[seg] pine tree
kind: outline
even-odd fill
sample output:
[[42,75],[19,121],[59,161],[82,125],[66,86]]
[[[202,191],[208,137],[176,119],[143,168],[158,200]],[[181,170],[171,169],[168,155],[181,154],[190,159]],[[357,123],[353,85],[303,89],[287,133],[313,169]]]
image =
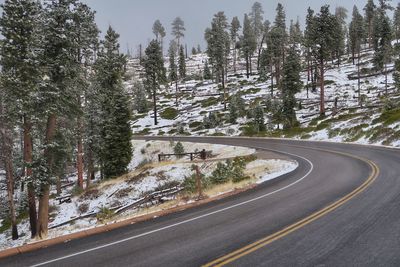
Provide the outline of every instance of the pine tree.
[[233,48],[233,61],[234,73],[236,73],[236,69],[237,53],[237,42],[239,35],[239,31],[241,27],[239,19],[235,15],[235,18],[234,16],[230,25],[230,36]]
[[179,56],[179,76],[182,81],[186,78],[186,68],[185,55],[183,46],[180,47]]
[[346,22],[348,10],[346,8],[339,6],[340,7],[336,7],[335,13],[335,17],[337,21],[335,24],[337,28],[335,30],[335,36],[334,51],[333,51],[337,59],[338,68],[340,65],[340,60],[345,51],[345,38],[347,30],[347,24]]
[[302,87],[302,82],[300,77],[300,73],[302,69],[299,55],[298,55],[294,46],[292,46],[289,52],[283,67],[282,89],[283,91],[283,106],[282,111],[284,119],[284,127],[289,128],[294,127],[297,123],[296,114],[294,109],[296,104],[295,94],[299,92]]
[[224,92],[224,109],[226,110],[227,106],[226,103],[227,95],[225,85],[225,78],[227,70],[227,61],[230,51],[230,37],[228,31],[227,32],[228,24],[227,19],[224,12],[219,12],[215,14],[211,24],[211,28],[207,28],[205,32],[205,38],[207,42],[207,54],[210,58],[210,62],[215,70],[220,75],[222,83],[222,87]]
[[240,45],[242,53],[246,61],[246,74],[248,79],[251,73],[251,64],[252,66],[251,60],[252,56],[255,51],[257,47],[257,42],[255,34],[252,25],[251,27],[251,22],[247,14],[244,15],[243,28],[243,35],[241,36]]
[[235,124],[237,122],[238,114],[238,109],[236,104],[236,100],[234,96],[232,96],[230,100],[229,107],[229,122],[233,124]]
[[192,47],[191,55],[192,53],[192,55],[196,55],[197,53],[197,51],[195,47]]
[[160,43],[161,49],[163,52],[163,40],[166,35],[166,33],[165,29],[161,23],[160,20],[156,20],[153,25],[152,31],[155,36],[157,41]]
[[360,58],[361,46],[362,42],[366,36],[363,17],[362,16],[358,11],[357,5],[353,7],[352,21],[351,21],[349,29],[350,45],[352,51],[353,63],[354,65],[354,61],[355,53],[357,53],[358,63],[357,62],[358,84],[358,95],[360,106],[361,104],[361,94],[360,67]]
[[314,45],[313,39],[316,25],[315,21],[314,12],[315,11],[310,8],[308,8],[307,12],[306,21],[306,25],[304,33],[303,45],[305,46],[306,50],[307,72],[307,82],[306,86],[307,92],[307,97],[308,99],[309,87],[309,83],[311,82],[313,89],[315,85],[313,72],[314,66],[313,67],[312,49]]
[[41,22],[40,16],[42,12],[40,4],[34,1],[20,0],[6,0],[2,6],[3,14],[0,20],[0,30],[3,37],[1,47],[2,85],[8,97],[8,104],[13,103],[13,107],[8,108],[13,116],[22,117],[24,162],[25,163],[24,180],[27,181],[30,224],[31,234],[32,238],[36,236],[37,226],[36,200],[34,182],[28,177],[32,177],[32,170],[30,166],[32,162],[33,155],[32,132],[32,115],[35,115],[34,111],[35,101],[34,96],[39,88],[39,78],[41,75],[38,53],[40,45],[40,38],[39,34]]
[[364,6],[365,16],[365,20],[367,24],[368,31],[368,35],[369,47],[371,47],[373,43],[373,29],[376,7],[373,0],[368,0],[368,1],[365,7]]
[[338,27],[338,22],[335,16],[330,13],[329,9],[329,5],[324,5],[321,9],[320,13],[315,16],[313,30],[310,34],[311,34],[310,38],[313,44],[312,48],[312,52],[316,61],[319,63],[320,77],[320,114],[325,116],[325,94],[324,85],[325,68],[326,68],[325,64],[335,50],[335,41],[337,36],[335,31]]
[[200,45],[200,43],[197,47],[197,54],[201,54],[202,52]]
[[139,81],[136,81],[133,86],[134,90],[134,107],[137,111],[139,113],[147,113],[148,109],[148,105],[146,96],[146,92],[143,83]]
[[172,23],[172,34],[175,38],[177,42],[178,47],[180,47],[181,46],[180,41],[180,39],[184,37],[184,33],[186,29],[185,29],[184,25],[184,21],[179,17],[176,17]]
[[396,43],[399,44],[400,34],[400,4],[399,2],[395,10],[393,20],[394,32],[394,36],[396,40]]
[[261,3],[257,2],[256,1],[253,5],[249,14],[249,17],[250,21],[257,44],[261,39],[263,34],[263,17],[264,11],[263,11]]
[[79,68],[79,66],[76,60],[77,43],[75,39],[77,33],[74,27],[74,18],[77,13],[77,1],[73,0],[58,1],[55,0],[46,2],[44,24],[41,29],[45,33],[42,38],[43,44],[43,52],[41,64],[44,66],[46,79],[42,84],[43,86],[40,91],[38,97],[40,101],[39,105],[41,114],[47,117],[46,129],[44,130],[45,136],[43,142],[42,154],[37,156],[37,162],[38,170],[45,170],[41,174],[33,172],[33,176],[38,178],[39,189],[38,232],[39,238],[46,238],[48,231],[48,216],[50,185],[53,179],[57,175],[54,171],[55,155],[53,148],[57,140],[55,138],[57,130],[60,125],[58,121],[63,116],[75,117],[79,110],[79,106],[76,100],[77,92],[77,88],[74,84]]
[[302,32],[300,28],[300,24],[298,19],[295,24],[291,19],[291,21],[289,31],[289,44],[293,46],[293,45],[298,46],[302,43],[303,39]]
[[255,107],[254,112],[254,117],[253,122],[254,128],[256,132],[261,132],[266,130],[264,115],[264,110],[262,106],[259,105]]
[[272,48],[271,48],[273,55],[273,59],[275,67],[275,74],[278,88],[281,88],[281,71],[285,56],[285,49],[287,42],[286,21],[286,17],[285,12],[283,6],[279,3],[276,9],[276,15],[274,25],[271,31],[271,44]]
[[205,80],[209,80],[212,79],[212,75],[208,64],[208,61],[206,61],[204,66],[203,77]]
[[99,32],[95,23],[95,12],[90,9],[87,5],[78,2],[73,15],[73,23],[72,27],[74,30],[74,53],[77,66],[77,72],[75,84],[77,94],[76,98],[78,107],[81,112],[77,112],[76,125],[77,153],[76,165],[77,165],[78,186],[83,189],[83,133],[84,129],[83,120],[81,114],[83,109],[82,104],[85,98],[86,90],[89,86],[88,75],[89,77],[89,71],[88,69],[93,60],[94,51],[98,41],[97,39]]
[[176,58],[177,50],[178,50],[177,43],[173,40],[171,40],[168,52],[169,56],[169,78],[171,82],[175,82],[175,93],[176,99],[175,103],[177,107],[178,105],[178,69],[175,58]]
[[399,92],[400,90],[400,59],[397,59],[395,62],[394,74],[393,75],[394,83],[395,87]]
[[102,115],[103,119],[101,132],[102,146],[101,156],[102,170],[105,178],[111,178],[119,176],[125,173],[132,156],[132,150],[131,139],[132,133],[130,127],[131,116],[127,94],[124,91],[122,80],[126,58],[119,53],[119,45],[118,41],[119,35],[110,26],[104,39],[101,43],[102,45],[95,68],[97,72],[102,94]]
[[154,119],[155,126],[158,124],[157,115],[157,91],[160,87],[160,84],[166,83],[166,71],[164,67],[164,63],[161,51],[159,44],[156,40],[152,40],[148,46],[145,51],[146,57],[144,61],[145,75],[145,84],[147,88],[151,90],[152,95],[153,99]]
[[10,218],[12,231],[12,239],[15,240],[19,238],[16,216],[16,210],[14,200],[14,188],[15,186],[13,156],[13,145],[14,141],[13,139],[14,133],[13,129],[15,128],[16,123],[16,119],[12,112],[10,112],[12,109],[12,104],[7,103],[6,93],[4,89],[0,87],[0,161],[4,167],[6,175],[6,185],[8,205],[9,215],[8,213],[8,218]]

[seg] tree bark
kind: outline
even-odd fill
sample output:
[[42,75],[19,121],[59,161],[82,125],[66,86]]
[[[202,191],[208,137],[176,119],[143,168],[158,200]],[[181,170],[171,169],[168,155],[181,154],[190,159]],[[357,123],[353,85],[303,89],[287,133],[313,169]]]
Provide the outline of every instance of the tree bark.
[[[39,238],[42,239],[46,238],[48,234],[49,205],[49,199],[50,187],[49,183],[43,183],[41,186],[41,190],[39,199],[38,222],[38,228],[37,233]],[[47,146],[44,155],[46,159],[48,168],[51,174],[52,170],[54,158],[52,153],[48,146],[53,142],[56,130],[56,114],[50,114],[47,121],[46,134],[46,138],[45,142]]]
[[222,85],[224,94],[223,99],[224,97],[224,110],[228,109],[227,108],[226,99],[226,94],[225,79],[225,75],[224,68],[222,68]]
[[325,109],[324,92],[324,61],[322,58],[320,61],[321,64],[320,69],[321,76],[320,79],[321,80],[320,95],[320,115],[323,116],[325,115]]
[[154,121],[155,125],[158,125],[157,116],[157,112],[156,97],[156,90],[154,87],[153,92],[153,103],[154,117]]
[[[26,114],[23,119],[24,119],[23,125],[24,131],[24,160],[27,165],[25,173],[26,176],[32,176],[32,170],[29,166],[32,162],[32,154],[33,146],[31,134],[32,124],[29,117]],[[32,183],[28,183],[27,187],[28,195],[29,218],[30,224],[31,238],[35,237],[37,233],[37,218],[35,189]]]
[[178,81],[176,78],[175,82],[175,86],[176,92],[175,97],[176,95],[175,104],[177,108],[178,106]]
[[257,65],[257,70],[259,70],[260,64],[260,60],[262,48],[262,46],[264,42],[265,38],[265,33],[262,37],[262,39],[258,50]]
[[361,94],[361,88],[360,84],[361,86],[360,75],[360,47],[358,50],[358,64],[357,62],[358,66],[357,68],[358,84],[358,98],[360,107],[362,107]]
[[249,58],[250,57],[246,56],[246,75],[248,79],[250,75],[249,74]]
[[87,173],[86,186],[86,190],[90,187],[91,183],[91,179],[92,181],[94,178],[94,168],[93,157],[93,153],[91,147],[88,149],[87,162],[88,160],[87,169]]
[[273,93],[274,91],[273,86],[274,88],[273,75],[273,66],[272,61],[270,65],[271,77],[271,87],[270,94],[271,92],[271,97],[273,97]]
[[82,121],[81,116],[78,116],[77,121],[77,140],[78,138],[77,147],[77,167],[78,185],[82,190],[83,188],[83,151],[82,132]]

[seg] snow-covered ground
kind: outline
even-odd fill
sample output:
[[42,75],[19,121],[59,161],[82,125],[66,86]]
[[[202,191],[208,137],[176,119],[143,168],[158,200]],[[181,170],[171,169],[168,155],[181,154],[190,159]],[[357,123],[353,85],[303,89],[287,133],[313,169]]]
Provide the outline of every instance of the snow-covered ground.
[[[339,118],[326,127],[317,127],[325,119],[319,119],[319,87],[314,91],[304,88],[295,96],[301,106],[296,109],[297,118],[303,128],[315,127],[309,131],[290,134],[276,132],[277,125],[270,124],[271,133],[265,133],[275,137],[279,134],[284,137],[315,140],[348,141],[360,143],[383,144],[387,145],[398,146],[399,142],[395,132],[399,130],[398,121],[388,125],[374,121],[381,115],[384,102],[383,97],[385,93],[385,75],[380,74],[370,77],[361,78],[360,91],[364,108],[360,108],[358,98],[358,80],[349,77],[355,77],[357,73],[357,65],[353,65],[351,58],[346,55],[342,57],[340,66],[334,65],[329,65],[325,78],[326,119]],[[175,106],[175,86],[160,91],[158,102],[160,115],[164,109],[173,107],[178,110],[178,116],[172,119],[160,118],[157,127],[153,122],[154,115],[152,110],[145,114],[136,114],[137,118],[132,124],[134,132],[139,134],[160,135],[170,135],[183,134],[178,132],[179,127],[191,135],[222,135],[235,136],[245,134],[243,126],[249,125],[252,120],[245,117],[239,118],[236,124],[229,123],[226,119],[229,114],[229,110],[225,111],[222,99],[217,95],[221,92],[217,84],[210,80],[190,80],[179,84],[180,89],[178,106]],[[259,75],[253,75],[248,78],[244,75],[244,61],[239,59],[237,75],[233,75],[231,61],[227,83],[229,96],[241,92],[247,110],[256,101],[264,100],[271,96],[271,80],[259,81]],[[187,59],[188,75],[200,75],[207,58],[206,54],[198,54]],[[365,50],[361,55],[361,73],[372,71],[373,50]],[[222,121],[220,125],[211,129],[204,129],[202,121],[211,112],[216,112]],[[393,85],[393,76],[390,72],[387,77],[388,81],[388,89],[391,100],[400,98]],[[374,134],[379,126],[393,129],[385,135]],[[355,127],[359,127],[363,124],[368,124],[370,128],[362,127],[365,133],[350,131]],[[307,84],[307,71],[302,71],[301,76],[303,83]],[[359,116],[348,118],[338,116],[359,113]],[[280,93],[275,87],[273,97],[279,99]],[[335,99],[337,99],[337,113],[333,115]],[[270,114],[266,114],[265,123],[269,124]],[[387,69],[393,69],[393,64],[388,64]],[[315,125],[310,125],[314,120],[319,120]],[[370,116],[362,116],[369,112]],[[134,81],[127,81],[128,85]],[[257,61],[254,57],[253,64]],[[129,66],[134,69],[133,65]]]
[[[212,157],[206,161],[191,161],[187,158],[173,158],[166,162],[158,162],[158,153],[173,153],[173,146],[177,143],[164,141],[133,141],[134,155],[129,167],[130,173],[119,178],[101,182],[97,179],[93,182],[93,186],[84,193],[73,196],[70,203],[59,204],[55,199],[50,199],[50,227],[61,224],[82,215],[100,211],[104,208],[110,209],[127,205],[147,194],[154,191],[163,186],[182,183],[185,178],[192,175],[192,164],[198,164],[203,174],[208,175],[216,168],[217,163],[234,157],[254,155],[256,150],[249,148],[242,147],[182,142],[186,152],[200,151],[204,149],[212,152]],[[287,160],[265,159],[256,159],[248,164],[245,173],[254,178],[251,182],[260,183],[292,171],[297,167],[297,163]],[[95,216],[76,220],[71,223],[49,230],[49,238],[55,237],[103,225]],[[29,223],[26,218],[18,226],[21,238],[12,242],[9,229],[0,235],[0,249],[18,246],[35,241],[30,239]],[[115,217],[112,221],[117,221],[144,213],[140,208],[126,211]],[[73,189],[72,185],[63,191],[63,195],[71,193]],[[180,200],[173,205],[184,205],[188,200]],[[234,189],[229,188],[214,194],[220,194]],[[77,178],[73,176],[69,179],[73,181]]]

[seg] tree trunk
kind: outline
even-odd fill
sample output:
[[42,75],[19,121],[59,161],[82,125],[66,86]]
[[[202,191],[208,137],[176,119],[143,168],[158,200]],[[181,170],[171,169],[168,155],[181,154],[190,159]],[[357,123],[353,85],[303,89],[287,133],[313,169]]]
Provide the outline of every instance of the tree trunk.
[[176,92],[175,97],[176,95],[176,100],[175,103],[177,108],[178,106],[178,81],[176,78],[175,82],[175,86]]
[[[50,187],[48,183],[41,184],[41,190],[39,199],[38,222],[38,228],[37,233],[39,238],[42,239],[46,238],[48,234],[49,205],[49,199]],[[56,114],[50,114],[48,118],[46,130],[46,138],[45,142],[47,146],[48,146],[53,142],[56,130]],[[45,156],[50,173],[52,173],[53,163],[54,159],[53,154],[46,146],[45,152]]]
[[91,146],[88,150],[87,161],[87,173],[86,186],[86,190],[90,187],[91,183],[91,179],[92,181],[94,178],[94,171],[93,154]]
[[246,56],[246,75],[248,79],[250,75],[249,74],[249,58],[250,57]]
[[235,37],[234,44],[233,63],[234,71],[235,75],[237,71],[236,66],[236,59],[237,55],[236,52],[237,54],[236,47],[236,39]]
[[270,90],[271,94],[271,97],[273,97],[273,93],[274,91],[273,86],[274,88],[273,75],[273,66],[272,61],[270,65],[271,75],[271,92]]
[[12,145],[13,141],[9,130],[5,123],[1,122],[3,124],[1,130],[0,128],[1,134],[1,138],[2,146],[1,144],[2,154],[2,160],[3,160],[6,173],[7,197],[9,204],[10,211],[10,215],[12,230],[12,239],[14,240],[18,239],[18,232],[16,219],[14,197],[14,176],[13,172],[12,153]]
[[320,115],[323,116],[325,115],[325,109],[324,92],[324,61],[322,58],[320,62],[321,63],[320,70],[321,75],[320,79],[321,83],[320,92]]
[[225,79],[225,71],[223,67],[222,70],[222,85],[224,94],[223,99],[224,97],[224,110],[228,109],[227,108],[227,106],[226,99],[227,99],[226,94]]
[[[23,124],[24,132],[24,148],[23,146],[24,152],[24,161],[27,165],[25,173],[27,177],[32,176],[32,170],[29,166],[32,162],[32,153],[33,147],[31,133],[32,125],[30,120],[28,116],[24,114],[24,120]],[[31,238],[35,237],[37,233],[37,220],[36,201],[35,190],[32,183],[28,183],[27,187],[28,195],[29,218],[30,224]]]
[[153,92],[153,103],[154,117],[154,121],[155,125],[158,125],[157,116],[157,112],[156,97],[156,90],[154,87]]
[[385,93],[387,97],[388,94],[388,82],[387,69],[387,65],[385,62]]
[[250,54],[249,59],[249,61],[250,75],[252,75],[252,58],[251,60],[252,56]]
[[361,88],[360,84],[361,86],[360,77],[360,47],[358,50],[358,64],[357,62],[358,66],[357,68],[358,84],[358,98],[360,107],[362,107],[361,94]]
[[257,70],[259,70],[260,64],[260,60],[262,48],[262,46],[264,42],[265,38],[265,33],[262,37],[262,39],[259,47],[257,61]]
[[83,188],[83,151],[82,132],[82,120],[80,116],[78,116],[77,121],[77,140],[78,138],[77,147],[77,173],[78,179],[77,184],[82,190]]

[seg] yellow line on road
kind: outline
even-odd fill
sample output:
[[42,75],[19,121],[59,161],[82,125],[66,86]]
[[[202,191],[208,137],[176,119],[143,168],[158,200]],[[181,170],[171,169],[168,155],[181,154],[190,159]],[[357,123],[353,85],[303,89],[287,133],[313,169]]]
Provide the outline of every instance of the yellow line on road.
[[364,162],[371,166],[372,170],[371,174],[365,182],[350,193],[345,196],[337,201],[318,211],[295,223],[275,233],[270,235],[244,247],[232,252],[213,261],[204,265],[204,267],[217,266],[223,266],[232,262],[257,250],[293,232],[318,219],[331,212],[344,204],[365,190],[368,186],[374,182],[376,178],[379,174],[379,167],[373,162],[367,159],[341,152],[319,149],[313,149],[327,152],[331,152],[336,154],[340,154],[363,161]]

